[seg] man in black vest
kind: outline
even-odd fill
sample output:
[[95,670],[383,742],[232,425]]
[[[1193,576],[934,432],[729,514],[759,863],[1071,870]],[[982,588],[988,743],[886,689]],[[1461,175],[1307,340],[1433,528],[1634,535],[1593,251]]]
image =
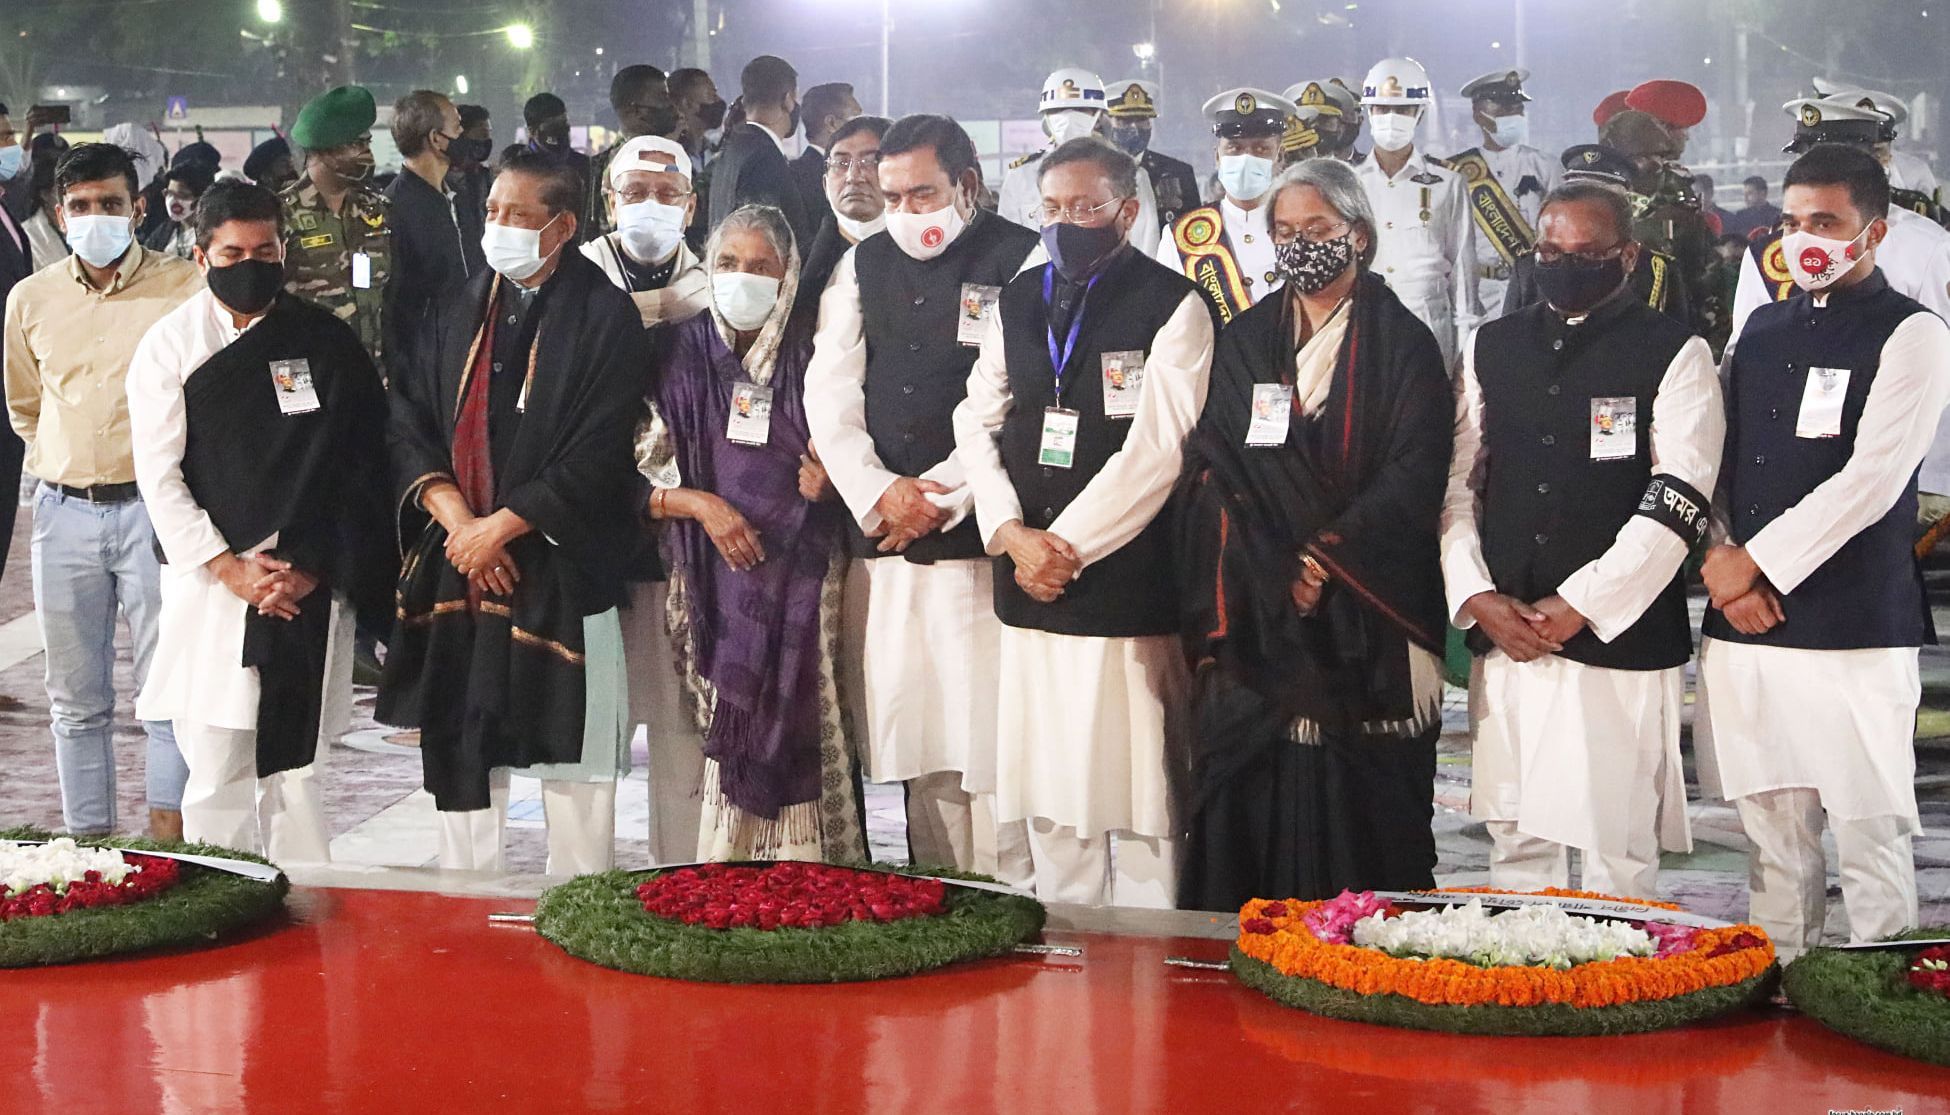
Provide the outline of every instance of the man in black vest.
[[1692,544],[1704,535],[1724,434],[1724,411],[1710,349],[1688,327],[1648,307],[1627,283],[1642,248],[1633,240],[1630,203],[1621,189],[1577,181],[1552,191],[1541,210],[1536,273],[1546,299],[1481,327],[1466,354],[1442,537],[1445,584],[1452,613],[1479,658],[1472,675],[1473,756],[1471,810],[1492,835],[1491,886],[1520,890],[1570,886],[1569,848],[1581,850],[1584,889],[1654,898],[1660,850],[1690,850],[1679,745],[1690,623],[1681,568]]
[[1890,287],[1875,256],[1890,225],[1886,174],[1869,151],[1821,144],[1800,157],[1784,179],[1783,245],[1798,293],[1754,310],[1728,356],[1728,460],[1719,496],[1728,538],[1709,552],[1702,572],[1713,599],[1700,655],[1700,768],[1703,789],[1736,803],[1750,841],[1751,920],[1765,929],[1785,958],[1820,944],[1825,915],[1826,876],[1821,841],[1824,813],[1835,838],[1851,938],[1874,941],[1917,923],[1919,902],[1910,841],[1920,825],[1914,790],[1914,725],[1919,696],[1919,646],[1936,640],[1913,545],[1917,475],[1950,394],[1950,334],[1941,318]]
[[997,804],[1000,820],[1028,820],[1038,896],[1049,901],[1170,907],[1176,898],[1175,826],[1170,805],[1170,775],[1182,763],[1189,680],[1176,636],[1178,606],[1164,506],[1180,469],[1183,442],[1204,404],[1214,340],[1212,309],[1192,281],[1147,257],[1127,241],[1140,215],[1136,162],[1101,140],[1083,137],[1060,145],[1039,163],[1042,238],[1052,263],[1023,272],[1004,287],[954,421],[957,445],[988,552],[995,556],[995,605],[1003,626],[999,658]]
[[886,225],[840,257],[820,306],[820,323],[806,379],[806,408],[814,446],[855,520],[856,577],[868,600],[860,645],[845,648],[842,668],[863,661],[871,778],[906,783],[909,843],[914,862],[978,869],[1026,885],[1030,866],[1020,825],[997,827],[993,815],[996,663],[1000,630],[994,611],[991,568],[971,517],[972,499],[956,459],[952,415],[965,394],[981,331],[1001,290],[1037,248],[1036,234],[975,205],[981,177],[974,144],[958,124],[945,116],[917,115],[897,121],[877,143],[876,163]]

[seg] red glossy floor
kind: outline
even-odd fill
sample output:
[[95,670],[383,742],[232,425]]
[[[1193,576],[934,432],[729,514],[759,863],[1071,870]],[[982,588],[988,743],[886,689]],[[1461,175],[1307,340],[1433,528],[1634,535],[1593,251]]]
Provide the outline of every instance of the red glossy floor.
[[525,928],[489,927],[486,914],[531,904],[392,891],[295,890],[291,922],[220,949],[0,975],[0,1112],[26,1113],[385,1112],[1159,1112],[1240,1115],[1290,1111],[1791,1112],[1950,1110],[1950,1073],[1872,1051],[1783,1012],[1751,1013],[1708,1027],[1616,1039],[1467,1039],[1333,1022],[1277,1007],[1218,973],[1165,967],[1167,954],[1222,958],[1222,942],[1102,935],[1050,935],[1085,948],[1083,959],[1005,959],[885,984],[768,988],[696,985],[617,974],[570,958]]

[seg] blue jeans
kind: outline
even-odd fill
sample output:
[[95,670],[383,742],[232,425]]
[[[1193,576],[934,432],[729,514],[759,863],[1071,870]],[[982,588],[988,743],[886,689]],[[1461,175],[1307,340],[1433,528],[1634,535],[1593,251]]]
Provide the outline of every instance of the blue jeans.
[[[140,689],[155,648],[160,604],[159,571],[150,521],[141,500],[95,504],[42,484],[35,494],[31,550],[34,593],[45,648],[46,676],[65,826],[70,833],[105,833],[116,829],[115,764],[112,745],[115,706],[114,631],[118,606],[130,623],[136,683]],[[179,809],[187,771],[168,721],[143,723],[147,737],[147,798],[151,809]]]

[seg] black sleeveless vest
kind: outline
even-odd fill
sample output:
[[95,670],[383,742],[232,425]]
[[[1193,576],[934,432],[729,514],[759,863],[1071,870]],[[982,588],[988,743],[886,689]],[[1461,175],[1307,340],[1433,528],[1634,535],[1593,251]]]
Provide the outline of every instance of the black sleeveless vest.
[[[1476,338],[1477,372],[1484,399],[1484,439],[1490,461],[1482,501],[1482,551],[1498,592],[1529,602],[1554,594],[1566,578],[1604,553],[1635,512],[1651,477],[1650,431],[1659,384],[1691,334],[1687,327],[1647,306],[1631,293],[1609,299],[1579,325],[1569,325],[1546,304],[1539,303],[1482,326]],[[1682,577],[1676,574],[1636,623],[1607,644],[1586,628],[1567,642],[1559,655],[1588,666],[1651,671],[1683,665],[1691,652],[1691,629]],[[1472,650],[1486,654],[1491,644],[1478,628],[1467,638]],[[1594,461],[1594,442],[1607,459]]]
[[[1040,239],[1036,233],[986,212],[981,212],[941,255],[926,261],[912,259],[885,233],[874,235],[855,247],[855,265],[864,325],[866,368],[863,387],[867,428],[882,464],[902,476],[917,477],[949,457],[956,449],[951,415],[965,396],[968,377],[979,349],[956,341],[963,284],[1001,287],[1011,280]],[[914,562],[979,558],[985,553],[972,514],[955,530],[918,539],[904,553]],[[852,552],[858,557],[880,557],[876,542],[853,529]]]
[[[1012,408],[997,437],[1003,464],[1021,503],[1024,525],[1046,530],[1123,445],[1133,420],[1104,417],[1101,356],[1109,352],[1142,351],[1148,358],[1156,335],[1196,287],[1181,275],[1128,248],[1110,264],[1082,306],[1083,323],[1064,375],[1062,406],[1079,412],[1073,467],[1063,469],[1038,464],[1045,408],[1056,404],[1043,293],[1044,267],[1026,272],[1005,287],[1000,305]],[[1081,636],[1126,637],[1171,634],[1177,630],[1177,604],[1167,507],[1133,541],[1088,567],[1054,604],[1040,604],[1016,586],[1013,562],[1006,554],[996,559],[995,598],[997,615],[1006,625]]]
[[[1736,345],[1727,385],[1728,437],[1721,482],[1732,538],[1743,544],[1847,464],[1854,449],[1860,420],[1887,339],[1910,315],[1929,311],[1891,287],[1879,270],[1855,286],[1832,294],[1823,309],[1806,292],[1755,309]],[[1786,621],[1759,637],[1740,634],[1715,609],[1707,613],[1703,634],[1716,639],[1804,649],[1849,649],[1920,646],[1936,639],[1913,546],[1918,530],[1914,476],[1903,494],[1879,520],[1855,536],[1781,600]],[[1838,437],[1804,439],[1794,434],[1810,369],[1846,369],[1849,373]]]

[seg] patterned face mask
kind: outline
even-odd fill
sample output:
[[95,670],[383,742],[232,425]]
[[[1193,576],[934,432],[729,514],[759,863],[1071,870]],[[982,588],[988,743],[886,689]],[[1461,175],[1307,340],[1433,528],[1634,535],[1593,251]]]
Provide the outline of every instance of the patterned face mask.
[[1300,237],[1275,246],[1275,266],[1288,284],[1304,294],[1315,294],[1332,285],[1354,261],[1354,251],[1351,230],[1334,239],[1315,243]]

